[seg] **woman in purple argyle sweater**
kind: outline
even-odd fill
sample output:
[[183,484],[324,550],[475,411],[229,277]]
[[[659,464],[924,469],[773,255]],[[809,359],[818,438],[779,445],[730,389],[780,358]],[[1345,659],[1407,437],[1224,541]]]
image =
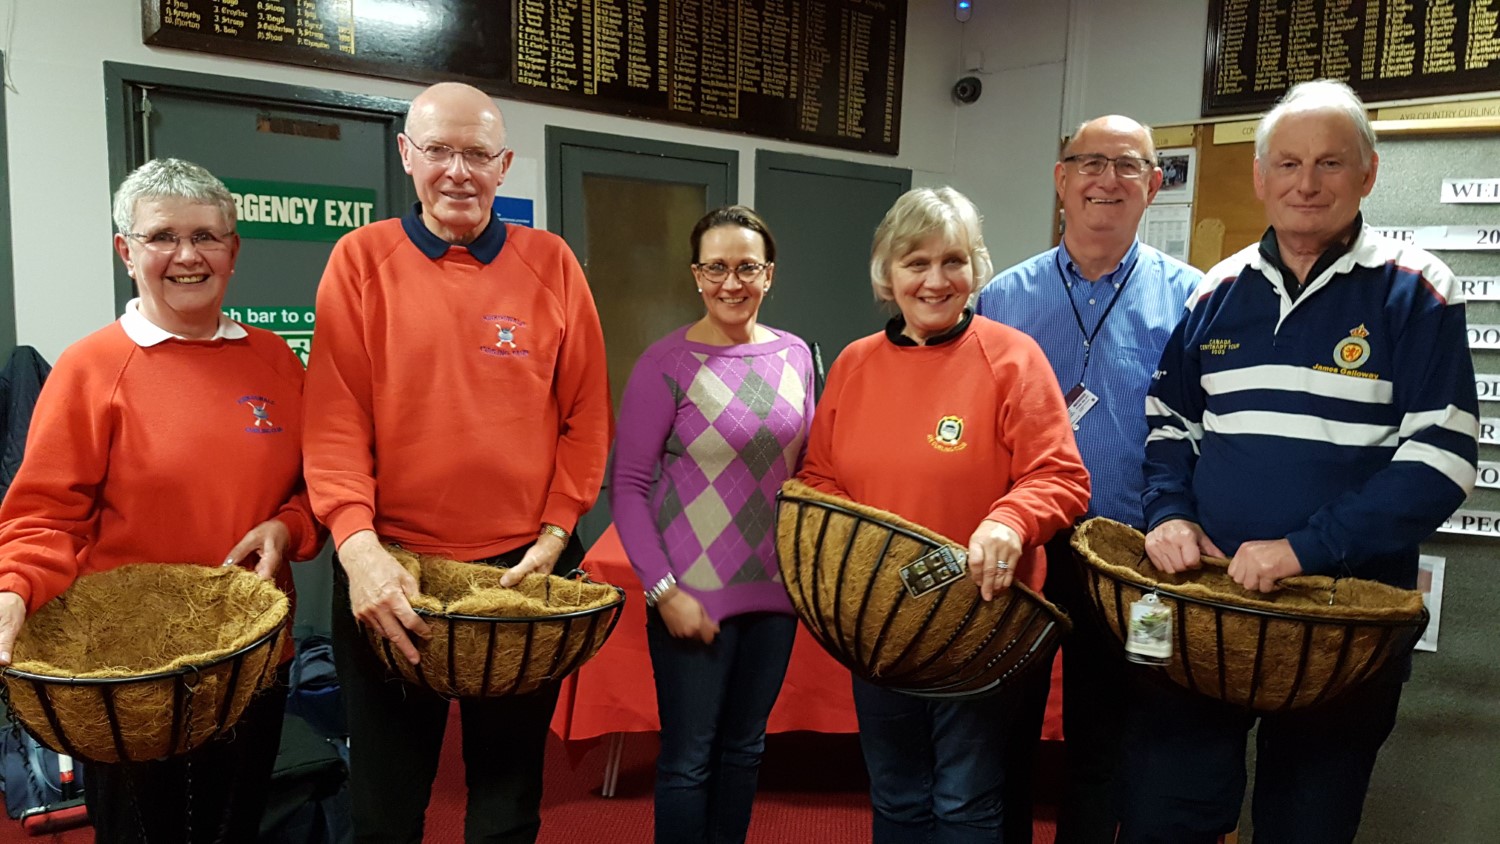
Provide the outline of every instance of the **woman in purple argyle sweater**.
[[751,209],[734,205],[709,212],[691,230],[692,273],[705,306],[704,318],[674,331],[648,348],[635,366],[622,398],[609,501],[624,547],[647,593],[647,631],[659,706],[661,742],[655,791],[655,841],[692,843],[745,841],[768,718],[785,676],[797,623],[778,570],[774,541],[775,493],[800,467],[814,406],[813,365],[807,345],[796,336],[758,324],[758,310],[774,279],[775,241],[762,219]]

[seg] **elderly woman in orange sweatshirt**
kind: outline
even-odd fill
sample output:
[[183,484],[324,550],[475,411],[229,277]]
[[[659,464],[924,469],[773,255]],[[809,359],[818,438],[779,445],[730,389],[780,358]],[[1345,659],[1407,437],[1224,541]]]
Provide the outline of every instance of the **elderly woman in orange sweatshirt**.
[[[802,479],[817,489],[893,513],[960,541],[967,538],[970,575],[987,601],[1018,579],[1038,588],[1044,575],[1042,545],[1086,510],[1090,483],[1075,444],[1062,396],[1040,347],[1024,333],[972,314],[971,300],[992,269],[974,205],[956,190],[921,188],[902,195],[877,228],[870,272],[876,297],[899,311],[882,331],[850,344],[833,365],[811,430]],[[928,700],[853,680],[862,749],[870,773],[874,844],[922,841],[938,844],[1001,842],[1004,741],[1013,703],[1007,693],[979,699]]]
[[[137,562],[246,566],[291,593],[291,576],[283,561],[315,557],[323,539],[302,488],[300,442],[302,365],[284,341],[268,331],[241,326],[220,313],[239,249],[234,198],[217,178],[196,164],[164,158],[149,162],[128,176],[116,193],[114,247],[140,290],[120,319],[65,350],[39,396],[22,465],[0,509],[0,665],[10,664],[12,646],[25,616],[60,594],[79,576]],[[232,735],[171,760],[88,767],[84,795],[100,842],[255,841],[279,742],[285,695],[274,689],[254,699]]]

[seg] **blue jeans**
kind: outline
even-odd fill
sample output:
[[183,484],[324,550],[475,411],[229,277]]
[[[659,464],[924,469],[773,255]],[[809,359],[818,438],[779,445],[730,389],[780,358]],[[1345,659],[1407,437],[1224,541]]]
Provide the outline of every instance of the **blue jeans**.
[[647,639],[653,665],[661,726],[661,741],[655,790],[655,841],[659,844],[743,843],[749,823],[765,741],[767,719],[784,680],[796,631],[795,616],[758,612],[724,619],[714,642],[705,646],[700,640],[673,638],[656,611],[647,610]]
[[989,844],[1003,841],[1004,752],[1014,703],[1011,693],[971,700],[943,701],[924,699],[877,687],[856,678],[852,683],[860,730],[860,740],[871,782],[874,844]]

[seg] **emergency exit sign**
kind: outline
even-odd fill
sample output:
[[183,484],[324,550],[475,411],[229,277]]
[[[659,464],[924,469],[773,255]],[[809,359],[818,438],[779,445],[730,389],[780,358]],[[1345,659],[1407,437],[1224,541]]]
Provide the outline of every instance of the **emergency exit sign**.
[[238,219],[237,232],[244,238],[334,242],[347,232],[372,221],[377,195],[375,189],[253,180],[225,179],[224,183],[233,195]]

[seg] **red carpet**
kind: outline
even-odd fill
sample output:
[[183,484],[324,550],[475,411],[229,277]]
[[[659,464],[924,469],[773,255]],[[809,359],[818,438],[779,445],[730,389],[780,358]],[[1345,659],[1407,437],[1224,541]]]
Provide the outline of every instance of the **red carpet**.
[[[748,844],[861,844],[869,840],[870,826],[866,779],[855,736],[795,733],[770,736]],[[567,745],[554,737],[550,742],[540,844],[648,844],[652,839],[652,788],[656,742],[654,734],[633,734],[627,737],[615,798],[600,797],[606,750],[604,742]],[[428,813],[425,844],[455,844],[462,841],[464,790],[456,707],[444,745],[443,760]],[[16,822],[0,820],[0,843],[53,842],[60,844],[88,844],[94,839],[89,828],[39,837],[27,837]],[[1040,817],[1047,807],[1039,807],[1035,844],[1051,844],[1053,838],[1051,817]]]

